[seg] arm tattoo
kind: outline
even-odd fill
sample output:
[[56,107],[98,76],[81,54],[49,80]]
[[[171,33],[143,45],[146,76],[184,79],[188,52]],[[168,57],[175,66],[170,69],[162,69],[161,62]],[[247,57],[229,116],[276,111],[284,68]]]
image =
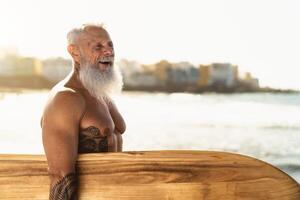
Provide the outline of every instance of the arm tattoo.
[[77,178],[75,173],[69,173],[56,183],[52,188],[50,192],[49,199],[50,200],[77,200]]

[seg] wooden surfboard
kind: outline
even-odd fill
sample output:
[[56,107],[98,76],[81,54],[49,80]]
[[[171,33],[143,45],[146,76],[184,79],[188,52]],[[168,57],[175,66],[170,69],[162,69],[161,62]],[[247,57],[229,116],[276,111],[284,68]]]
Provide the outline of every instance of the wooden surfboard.
[[[299,184],[286,174],[278,169],[262,161],[249,157],[236,154],[222,152],[202,151],[147,151],[145,152],[133,152],[86,154],[79,155],[77,163],[77,172],[79,175],[79,200],[86,200],[203,200],[208,200],[212,199],[221,200],[237,199],[270,200],[300,200],[300,188]],[[47,172],[47,164],[45,156],[41,155],[9,155],[0,155],[0,199],[23,199],[30,200],[37,199],[39,200],[48,199],[49,187],[49,178]]]

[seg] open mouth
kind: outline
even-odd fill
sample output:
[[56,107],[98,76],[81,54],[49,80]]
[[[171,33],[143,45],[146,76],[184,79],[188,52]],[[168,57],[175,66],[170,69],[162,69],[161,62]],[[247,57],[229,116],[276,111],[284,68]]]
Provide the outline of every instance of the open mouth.
[[105,58],[101,58],[98,63],[102,65],[104,67],[108,67],[112,66],[113,62],[113,57],[103,57]]
[[99,62],[99,64],[106,65],[111,65],[113,63],[111,62]]

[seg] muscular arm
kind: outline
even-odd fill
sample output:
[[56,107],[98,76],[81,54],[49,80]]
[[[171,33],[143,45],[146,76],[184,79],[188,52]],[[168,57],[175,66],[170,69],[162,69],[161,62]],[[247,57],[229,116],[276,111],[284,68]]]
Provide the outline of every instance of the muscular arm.
[[77,187],[77,180],[75,167],[77,156],[79,123],[84,111],[84,99],[73,91],[64,91],[56,94],[49,102],[46,106],[43,117],[42,122],[43,143],[48,163],[48,170],[50,178],[50,191],[49,200],[63,200],[76,199]]

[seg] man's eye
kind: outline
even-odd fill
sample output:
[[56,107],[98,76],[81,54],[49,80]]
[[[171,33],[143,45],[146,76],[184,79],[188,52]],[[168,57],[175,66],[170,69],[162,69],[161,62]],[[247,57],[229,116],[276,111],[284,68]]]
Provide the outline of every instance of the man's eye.
[[111,41],[108,45],[113,48],[113,43]]
[[97,50],[101,50],[103,46],[102,45],[98,45],[94,48]]

